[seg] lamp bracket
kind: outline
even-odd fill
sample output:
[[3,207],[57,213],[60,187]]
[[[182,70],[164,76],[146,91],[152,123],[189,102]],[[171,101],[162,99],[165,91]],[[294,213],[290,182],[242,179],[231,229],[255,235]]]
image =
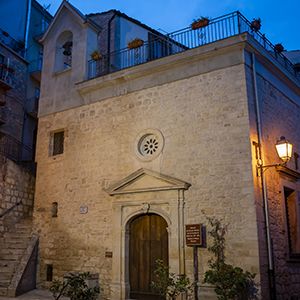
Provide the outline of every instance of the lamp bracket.
[[262,161],[263,160],[259,159],[257,161],[257,176],[259,176],[263,174],[266,170],[272,167],[274,167],[285,166],[287,162],[280,163],[274,164],[264,165],[263,166]]

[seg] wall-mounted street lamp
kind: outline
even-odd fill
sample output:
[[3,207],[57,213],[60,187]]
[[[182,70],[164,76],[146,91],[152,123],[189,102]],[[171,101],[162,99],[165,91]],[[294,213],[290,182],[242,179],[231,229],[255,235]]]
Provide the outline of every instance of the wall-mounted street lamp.
[[[282,135],[275,145],[277,153],[279,157],[282,161],[281,163],[272,164],[268,165],[263,165],[263,163],[261,159],[258,159],[257,162],[257,169],[262,171],[267,168],[272,167],[284,166],[290,160],[292,156],[292,144],[287,140]],[[258,144],[256,143],[253,144],[257,147],[258,147]]]
[[286,140],[284,136],[281,136],[280,140],[277,141],[276,146],[277,153],[279,157],[283,162],[284,164],[288,162],[291,159],[292,155],[292,149],[293,145]]

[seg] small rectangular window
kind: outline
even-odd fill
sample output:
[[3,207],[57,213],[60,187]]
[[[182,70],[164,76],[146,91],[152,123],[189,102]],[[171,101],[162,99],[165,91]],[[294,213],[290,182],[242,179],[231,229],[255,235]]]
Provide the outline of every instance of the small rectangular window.
[[58,132],[54,132],[51,136],[51,155],[53,156],[61,154],[64,152],[64,131],[60,131]]
[[53,265],[51,264],[47,264],[46,267],[46,280],[48,281],[52,281],[53,279]]
[[295,256],[300,257],[300,220],[299,201],[297,192],[293,190],[288,188],[284,188],[285,203],[286,211],[286,215],[288,234],[289,244],[289,248],[291,257]]

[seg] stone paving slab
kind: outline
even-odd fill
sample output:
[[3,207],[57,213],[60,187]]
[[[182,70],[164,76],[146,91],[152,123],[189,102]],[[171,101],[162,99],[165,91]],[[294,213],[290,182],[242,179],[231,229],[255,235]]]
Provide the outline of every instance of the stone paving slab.
[[[0,297],[0,300],[39,300],[52,300],[54,299],[51,293],[47,290],[34,290],[14,298],[4,297]],[[61,300],[68,300],[70,299],[66,297],[62,297]]]

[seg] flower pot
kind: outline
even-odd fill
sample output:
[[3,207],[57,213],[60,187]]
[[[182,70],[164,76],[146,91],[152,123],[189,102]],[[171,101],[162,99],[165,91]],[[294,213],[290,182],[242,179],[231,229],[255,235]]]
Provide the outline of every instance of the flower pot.
[[195,21],[191,24],[192,29],[194,30],[205,27],[209,24],[209,19],[205,18],[203,19],[202,19]]
[[275,44],[274,47],[275,51],[279,53],[283,52],[284,50],[284,48],[282,44],[278,43],[279,44]]
[[132,40],[132,41],[128,43],[128,48],[130,49],[134,49],[140,47],[144,44],[144,41],[140,39],[136,39]]
[[260,30],[261,26],[261,20],[259,19],[255,19],[251,22],[251,26],[250,26],[252,31],[258,32]]
[[98,52],[94,51],[96,52],[94,52],[91,54],[91,58],[95,61],[97,61],[101,59],[102,57],[102,55]]

